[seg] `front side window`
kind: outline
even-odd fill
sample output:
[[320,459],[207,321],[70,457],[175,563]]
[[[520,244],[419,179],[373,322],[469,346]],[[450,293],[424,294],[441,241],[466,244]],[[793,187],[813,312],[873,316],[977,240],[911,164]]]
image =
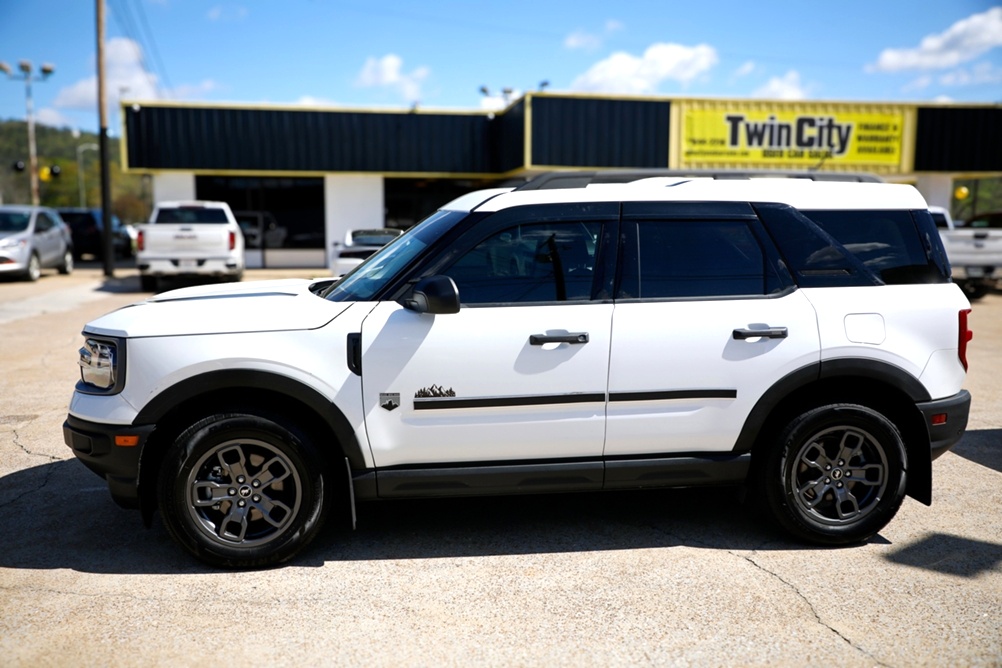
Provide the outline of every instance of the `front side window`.
[[55,225],[52,219],[44,212],[39,212],[36,219],[35,228],[35,232],[38,233],[45,232],[51,230]]
[[516,224],[494,233],[457,258],[442,273],[451,277],[457,285],[462,303],[466,305],[541,302],[558,302],[591,299],[601,224],[595,221],[551,221]]
[[638,220],[624,224],[621,279],[616,299],[658,299],[759,296],[778,292],[786,288],[746,220]]

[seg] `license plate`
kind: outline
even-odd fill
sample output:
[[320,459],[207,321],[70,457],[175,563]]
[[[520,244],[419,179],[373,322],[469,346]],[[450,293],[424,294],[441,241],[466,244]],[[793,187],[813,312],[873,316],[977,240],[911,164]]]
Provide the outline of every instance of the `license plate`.
[[197,268],[198,264],[196,260],[179,260],[179,269],[193,269]]

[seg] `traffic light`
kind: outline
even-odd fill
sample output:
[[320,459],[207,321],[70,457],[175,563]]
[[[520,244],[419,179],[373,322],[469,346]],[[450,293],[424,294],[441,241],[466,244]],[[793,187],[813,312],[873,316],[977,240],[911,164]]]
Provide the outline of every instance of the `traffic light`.
[[17,160],[12,163],[11,168],[15,171],[21,172],[25,170],[26,166],[25,162],[21,160]]
[[59,177],[61,173],[61,168],[57,165],[53,165],[49,166],[44,166],[39,169],[39,177],[41,181],[46,182],[50,181],[53,178]]

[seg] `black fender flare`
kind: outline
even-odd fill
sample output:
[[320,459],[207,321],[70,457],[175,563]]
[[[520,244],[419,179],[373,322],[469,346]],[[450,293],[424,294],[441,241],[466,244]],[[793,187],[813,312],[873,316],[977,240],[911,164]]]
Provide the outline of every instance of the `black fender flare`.
[[[799,390],[820,381],[851,377],[877,381],[899,389],[915,404],[932,400],[929,393],[919,380],[898,366],[883,361],[861,358],[841,358],[813,363],[792,372],[782,378],[766,391],[750,412],[732,450],[738,454],[751,452],[762,429],[778,406]],[[931,504],[932,455],[923,456],[916,441],[920,436],[924,438],[926,447],[931,443],[928,428],[922,423],[924,434],[914,428],[901,435],[905,438],[908,458],[908,495],[927,505]],[[916,405],[917,418],[921,415]]]
[[213,371],[190,377],[166,389],[147,403],[133,421],[133,425],[154,425],[178,405],[204,394],[230,389],[258,389],[284,395],[310,408],[324,421],[334,434],[352,469],[366,469],[366,464],[362,449],[349,422],[338,406],[322,393],[292,378],[271,372],[245,369]]

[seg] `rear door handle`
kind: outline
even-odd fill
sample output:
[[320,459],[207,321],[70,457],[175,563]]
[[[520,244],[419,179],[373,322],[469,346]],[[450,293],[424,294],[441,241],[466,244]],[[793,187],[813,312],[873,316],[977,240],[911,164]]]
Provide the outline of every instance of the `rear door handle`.
[[529,339],[530,345],[539,346],[550,343],[584,344],[589,342],[589,335],[586,331],[581,333],[571,333],[559,335],[552,335],[538,334],[530,335]]
[[737,340],[743,340],[751,338],[778,338],[780,339],[788,337],[788,329],[784,327],[771,328],[754,330],[748,329],[733,329],[733,338]]

